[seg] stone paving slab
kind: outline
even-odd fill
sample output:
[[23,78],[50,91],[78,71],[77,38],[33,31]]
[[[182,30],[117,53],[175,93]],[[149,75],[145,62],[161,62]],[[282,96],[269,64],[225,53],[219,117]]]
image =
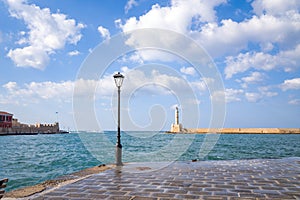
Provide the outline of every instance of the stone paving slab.
[[66,185],[32,196],[26,199],[55,199],[60,200],[69,199],[73,200],[96,199],[122,199],[127,200],[176,199],[300,199],[300,158],[269,159],[242,160],[220,161],[177,162],[169,163],[130,163],[126,164],[121,168],[114,168],[91,176],[73,183]]

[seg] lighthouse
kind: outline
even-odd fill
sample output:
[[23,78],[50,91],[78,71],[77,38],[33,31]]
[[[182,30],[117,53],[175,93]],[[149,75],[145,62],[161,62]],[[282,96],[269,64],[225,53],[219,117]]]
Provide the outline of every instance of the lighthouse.
[[176,107],[175,112],[175,125],[179,125],[179,114],[178,107]]
[[182,132],[182,126],[179,122],[179,110],[177,106],[175,109],[175,121],[171,126],[171,131],[169,131],[175,133]]

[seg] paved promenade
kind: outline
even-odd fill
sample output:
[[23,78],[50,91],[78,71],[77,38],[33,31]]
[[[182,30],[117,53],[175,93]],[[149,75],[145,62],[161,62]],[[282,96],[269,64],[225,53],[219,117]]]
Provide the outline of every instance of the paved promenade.
[[33,196],[26,199],[85,199],[124,199],[128,200],[169,199],[300,199],[300,158],[285,158],[283,159],[269,160],[259,159],[255,160],[215,161],[181,162],[175,162],[167,166],[167,163],[130,163],[119,169],[114,168],[101,173],[92,175],[79,181],[55,188]]

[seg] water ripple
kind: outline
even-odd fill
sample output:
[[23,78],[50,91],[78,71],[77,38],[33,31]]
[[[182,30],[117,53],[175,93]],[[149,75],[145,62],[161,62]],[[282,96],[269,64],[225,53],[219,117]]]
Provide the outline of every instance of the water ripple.
[[[0,143],[1,148],[0,155],[1,160],[0,165],[0,178],[6,177],[10,180],[6,191],[26,186],[32,185],[86,168],[104,163],[115,159],[106,157],[109,155],[103,155],[103,160],[99,161],[90,154],[81,141],[79,135],[75,134],[53,135],[8,136],[0,136]],[[199,150],[204,139],[204,135],[197,135],[188,149],[178,160],[190,160],[194,159],[203,160],[225,160],[240,159],[271,158],[294,157],[300,157],[300,135],[242,135],[231,134],[227,135],[222,135],[213,149],[205,158],[199,158]],[[142,162],[147,158],[140,157],[138,159],[134,156],[134,152],[142,152],[146,153],[158,151],[169,143],[173,139],[174,135],[161,133],[149,138],[141,137],[133,137],[139,133],[128,135],[122,134],[122,144],[126,151],[131,153],[127,155],[123,155],[124,162]],[[95,140],[98,134],[105,134],[114,145],[115,143],[115,132],[106,132],[104,133],[88,134],[84,137],[89,137],[91,141]],[[162,154],[163,157],[152,158],[156,161],[170,161],[172,158]],[[101,147],[95,145],[94,150]],[[100,145],[101,141],[94,143]],[[177,148],[181,148],[179,144]]]

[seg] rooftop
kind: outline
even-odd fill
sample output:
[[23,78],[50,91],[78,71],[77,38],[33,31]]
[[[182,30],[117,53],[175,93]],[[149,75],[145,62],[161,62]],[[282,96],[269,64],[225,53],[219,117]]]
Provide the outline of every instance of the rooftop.
[[12,114],[4,111],[0,111],[0,114],[9,115],[14,115]]

